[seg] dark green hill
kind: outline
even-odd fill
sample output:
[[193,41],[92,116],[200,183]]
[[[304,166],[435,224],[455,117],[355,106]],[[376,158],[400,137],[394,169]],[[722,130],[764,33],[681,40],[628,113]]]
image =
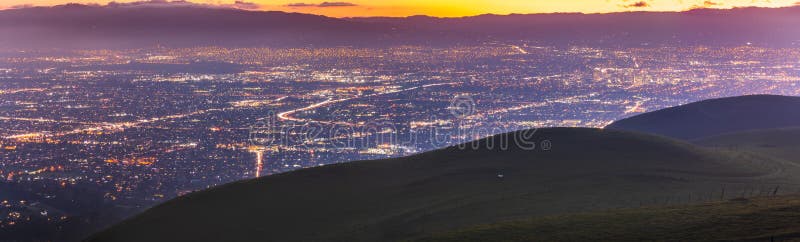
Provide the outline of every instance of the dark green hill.
[[[473,142],[478,148],[462,149],[455,147],[398,159],[356,162],[307,169],[227,185],[181,197],[160,205],[94,236],[90,241],[280,241],[303,240],[399,240],[420,238],[441,232],[483,224],[541,216],[639,206],[688,203],[719,198],[724,187],[728,196],[780,185],[784,190],[796,189],[800,181],[797,168],[780,162],[725,150],[708,150],[685,143],[655,136],[618,131],[591,129],[558,128],[523,131],[501,135]],[[552,144],[552,149],[544,150],[538,147],[546,140]],[[508,149],[501,149],[502,144],[508,144]]]
[[721,202],[714,202],[685,206],[650,207],[537,218],[477,226],[459,230],[446,232],[419,240],[421,241],[597,241],[800,241],[800,222],[797,218],[800,213],[800,195],[773,197],[764,193],[763,197],[746,199],[739,198]]
[[800,128],[785,128],[781,129],[755,130],[713,136],[694,141],[695,144],[713,148],[741,152],[749,152],[789,162],[796,164],[800,164]]
[[626,130],[656,134],[664,136],[688,140],[734,132],[739,132],[748,130],[769,129],[800,126],[800,97],[777,96],[771,95],[752,95],[708,100],[642,114],[615,122],[605,128],[609,129]]

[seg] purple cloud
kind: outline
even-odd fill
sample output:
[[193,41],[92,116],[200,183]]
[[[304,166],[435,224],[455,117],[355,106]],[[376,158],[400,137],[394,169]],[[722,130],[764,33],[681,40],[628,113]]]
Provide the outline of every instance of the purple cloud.
[[344,7],[357,6],[357,5],[352,3],[346,2],[324,2],[320,4],[319,3],[319,7]]
[[243,9],[258,9],[262,6],[261,5],[251,2],[239,1],[235,1],[233,4],[227,5],[234,8]]
[[643,1],[639,1],[637,2],[623,6],[626,8],[641,8],[648,7],[651,5],[647,2]]
[[358,6],[358,5],[353,3],[347,2],[324,2],[322,3],[318,4],[300,3],[296,3],[288,4],[285,6],[292,7],[349,7]]
[[248,9],[259,9],[261,6],[255,3],[238,0],[233,3],[227,4],[222,3],[218,4],[209,4],[195,3],[184,0],[144,0],[146,1],[141,1],[125,3],[113,2],[108,3],[106,6],[111,7],[194,7],[217,8],[225,8]]
[[292,7],[314,7],[318,5],[314,4],[300,3],[299,3],[290,3],[292,4],[288,4],[285,6]]
[[36,7],[32,4],[23,4],[19,5],[15,5],[10,7],[12,9],[16,9],[31,8]]

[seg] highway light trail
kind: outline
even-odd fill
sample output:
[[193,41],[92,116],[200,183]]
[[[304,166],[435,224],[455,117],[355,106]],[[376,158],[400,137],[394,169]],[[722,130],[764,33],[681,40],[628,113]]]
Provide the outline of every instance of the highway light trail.
[[83,122],[77,121],[57,120],[53,119],[35,118],[12,117],[8,117],[0,116],[0,120],[21,121],[37,122],[44,123],[55,123],[72,124],[93,125],[97,125],[101,123],[93,122]]
[[22,140],[45,137],[56,137],[89,132],[106,131],[121,131],[130,128],[149,123],[152,123],[165,120],[178,119],[205,113],[212,111],[218,110],[220,109],[209,109],[207,110],[203,110],[182,114],[169,115],[167,116],[140,120],[131,122],[125,122],[113,123],[105,122],[97,124],[94,126],[82,128],[66,131],[53,133],[44,131],[13,135],[4,137],[6,139],[13,139]]
[[636,100],[635,105],[628,107],[624,112],[624,114],[627,114],[640,113],[644,112],[643,106],[644,102],[642,101],[637,101]]
[[515,45],[510,46],[522,54],[529,54],[529,52],[528,52],[519,46]]
[[441,83],[429,84],[408,88],[391,91],[360,96],[349,98],[336,99],[330,98],[324,101],[317,103],[304,107],[283,112],[277,115],[278,119],[283,121],[304,122],[311,122],[328,123],[341,124],[351,126],[355,126],[355,124],[348,123],[344,122],[333,122],[323,121],[293,117],[296,113],[308,111],[333,104],[349,101],[362,98],[379,96],[415,90],[418,89],[438,86],[449,85],[457,84],[457,82],[450,82],[446,83]]
[[[94,123],[88,122],[66,121],[38,118],[26,118],[0,117],[0,120],[9,120],[28,121],[41,122],[58,123],[77,124],[90,125],[90,127],[79,128],[77,129],[60,132],[55,132],[43,131],[20,134],[12,135],[3,137],[3,138],[21,141],[38,138],[49,137],[58,137],[68,135],[91,132],[108,131],[116,132],[146,124],[169,120],[180,119],[192,116],[204,114],[216,111],[232,110],[229,108],[220,109],[216,108],[211,109],[202,110],[181,114],[177,114],[160,117],[145,119],[129,122],[122,122],[112,123],[108,122]],[[285,99],[287,97],[283,97],[273,100],[273,102]]]

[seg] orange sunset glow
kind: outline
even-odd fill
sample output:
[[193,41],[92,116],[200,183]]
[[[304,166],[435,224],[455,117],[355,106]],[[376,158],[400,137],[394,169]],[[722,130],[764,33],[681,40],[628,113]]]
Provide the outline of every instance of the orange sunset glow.
[[[332,0],[328,1],[300,0],[243,0],[239,1],[229,0],[188,0],[193,3],[224,6],[255,10],[269,10],[318,14],[335,17],[382,16],[399,16],[426,15],[444,17],[455,17],[485,14],[539,13],[568,12],[599,13],[633,11],[681,11],[697,8],[727,8],[755,6],[760,7],[783,7],[797,5],[797,0],[641,0],[586,0],[564,1],[538,0],[506,0],[502,1],[480,0],[467,1],[445,0],[386,0],[374,1],[360,0],[342,1]],[[28,6],[50,6],[70,3],[93,4],[106,4],[113,1],[81,0],[7,0],[0,2],[0,8],[16,8]],[[127,0],[117,0],[118,3],[136,2]]]

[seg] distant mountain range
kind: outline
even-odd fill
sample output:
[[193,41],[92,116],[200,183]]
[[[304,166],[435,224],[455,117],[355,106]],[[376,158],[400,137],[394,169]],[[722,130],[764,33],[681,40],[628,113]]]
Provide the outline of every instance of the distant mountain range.
[[[545,241],[602,238],[609,240],[656,240],[670,238],[677,240],[730,240],[795,236],[786,232],[794,224],[785,221],[800,215],[793,210],[754,209],[744,197],[790,194],[800,188],[800,143],[792,140],[800,129],[773,130],[786,124],[771,116],[764,116],[765,121],[752,117],[734,121],[727,119],[714,120],[698,114],[752,115],[756,106],[771,112],[792,111],[800,106],[793,97],[767,96],[747,96],[705,101],[643,115],[647,117],[663,117],[680,125],[700,124],[696,129],[713,127],[713,121],[723,128],[695,135],[713,135],[693,144],[661,136],[611,129],[555,128],[521,131],[496,136],[445,149],[397,159],[354,162],[308,169],[230,184],[184,196],[162,204],[94,236],[87,241],[202,241],[206,240],[253,241],[303,241],[338,240],[342,241],[427,240],[479,241],[494,240],[523,241],[540,239]],[[780,200],[756,202],[789,209],[800,207],[796,196]],[[640,130],[671,131],[660,127],[671,124],[649,119],[636,127]],[[653,206],[733,200],[732,202],[677,208],[657,208]],[[564,216],[560,215],[619,208],[634,208],[643,206],[650,208]],[[706,233],[687,232],[701,226]],[[534,146],[546,141],[550,146]]]
[[437,45],[471,44],[488,41],[528,40],[543,44],[567,45],[576,44],[611,46],[643,46],[704,44],[723,45],[742,45],[748,43],[779,46],[793,46],[800,43],[800,7],[775,8],[744,8],[728,10],[701,9],[684,12],[640,12],[597,14],[566,13],[514,15],[486,15],[458,18],[439,18],[420,16],[401,18],[347,18],[341,19],[305,14],[255,11],[191,6],[175,7],[144,6],[140,7],[104,6],[70,4],[61,6],[0,10],[0,48],[124,48],[157,46],[261,46],[284,47],[333,46],[350,45],[354,46],[377,47],[406,44]]

